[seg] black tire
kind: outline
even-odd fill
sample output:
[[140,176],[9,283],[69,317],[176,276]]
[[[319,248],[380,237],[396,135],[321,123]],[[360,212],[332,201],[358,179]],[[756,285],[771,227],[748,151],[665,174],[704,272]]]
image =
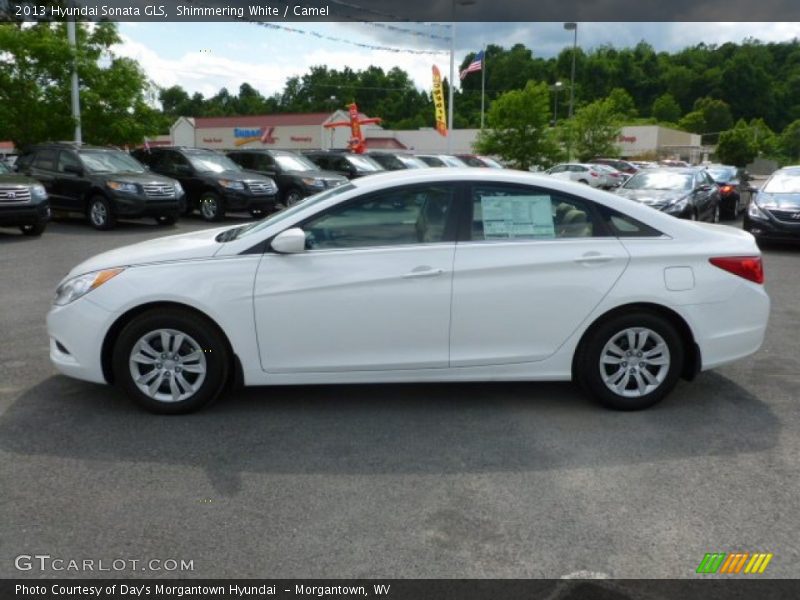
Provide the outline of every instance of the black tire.
[[211,191],[207,191],[200,195],[199,204],[200,214],[204,220],[211,222],[217,222],[222,220],[225,215],[225,211],[221,197],[215,192]]
[[24,225],[20,226],[21,233],[27,236],[36,237],[40,236],[44,231],[46,227],[46,222],[36,222],[38,223]]
[[[673,325],[665,318],[656,313],[645,311],[635,311],[630,313],[613,316],[593,326],[583,339],[577,352],[574,364],[574,378],[588,394],[608,408],[628,411],[645,409],[662,400],[675,386],[683,368],[685,351],[681,338]],[[657,346],[645,345],[658,342],[659,336],[669,351],[666,365],[649,365],[642,362],[634,363],[629,361],[648,360],[645,354]],[[617,347],[624,351],[617,366],[600,363],[604,350],[613,341],[618,341]],[[626,331],[633,330],[647,330],[656,336],[648,334],[643,343],[643,352],[637,352],[636,347],[628,348]],[[646,385],[642,393],[630,388],[638,387],[637,381],[643,381],[647,384],[647,379],[640,374],[646,368],[652,381],[656,381],[655,387],[649,390]],[[612,379],[619,374],[620,392],[614,392],[604,380],[604,376]],[[634,339],[638,342],[641,334],[635,334]],[[649,360],[660,360],[657,355]]]
[[156,223],[161,226],[174,226],[178,219],[178,214],[163,214],[165,215],[160,215],[156,217]]
[[[184,414],[198,410],[214,401],[224,389],[230,370],[230,359],[228,347],[223,335],[213,322],[193,312],[176,308],[161,308],[148,311],[136,317],[123,328],[113,348],[112,365],[115,382],[122,389],[142,408],[156,414]],[[145,336],[164,329],[173,330],[186,336],[184,345],[174,350],[179,353],[182,347],[189,353],[194,343],[202,348],[205,365],[204,378],[190,395],[183,399],[173,400],[163,400],[145,394],[134,380],[129,362],[135,345]],[[181,363],[171,363],[172,371],[170,376],[161,378],[156,394],[170,389],[170,377],[177,379]],[[191,381],[195,374],[190,374],[188,366],[184,366],[183,381]],[[153,370],[163,367],[169,369],[166,361],[153,366]],[[152,347],[158,352],[164,351],[155,341]],[[165,354],[161,354],[159,358],[164,359]]]
[[89,201],[86,212],[86,217],[89,222],[95,229],[103,231],[113,229],[116,224],[116,219],[110,202],[104,196],[98,195],[94,195]]
[[282,201],[285,206],[289,207],[297,203],[304,198],[303,194],[299,190],[295,188],[289,188],[284,192]]

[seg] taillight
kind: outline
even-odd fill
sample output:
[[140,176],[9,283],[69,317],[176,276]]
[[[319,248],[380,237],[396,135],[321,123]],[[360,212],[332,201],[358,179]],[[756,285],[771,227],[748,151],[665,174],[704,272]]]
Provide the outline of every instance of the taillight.
[[590,175],[593,177],[598,177],[598,173],[593,171],[590,171]]
[[720,188],[721,193],[728,194],[732,192],[734,188],[730,185],[724,185],[720,186]]
[[710,258],[709,262],[715,266],[731,273],[758,284],[763,284],[764,280],[764,274],[763,265],[761,257],[755,256],[739,256],[737,257],[718,257]]

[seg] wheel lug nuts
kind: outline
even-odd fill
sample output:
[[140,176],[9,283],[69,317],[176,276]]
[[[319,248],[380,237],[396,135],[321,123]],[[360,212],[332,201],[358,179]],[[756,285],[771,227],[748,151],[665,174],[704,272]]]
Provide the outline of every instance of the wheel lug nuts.
[[645,365],[645,363],[644,362],[640,362],[639,364],[640,365],[638,366],[643,368]]
[[162,367],[162,363],[156,363],[156,367],[159,369],[163,368]]
[[627,363],[628,362],[624,361],[621,363],[623,367],[627,367]]

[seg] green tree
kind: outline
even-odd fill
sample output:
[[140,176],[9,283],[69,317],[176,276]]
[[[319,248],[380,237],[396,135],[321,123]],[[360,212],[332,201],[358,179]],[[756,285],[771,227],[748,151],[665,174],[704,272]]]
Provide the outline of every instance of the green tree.
[[652,110],[652,115],[658,122],[673,123],[677,123],[681,116],[681,110],[680,106],[670,93],[665,93],[657,98],[653,103]]
[[783,131],[780,136],[778,142],[779,149],[788,162],[795,163],[800,162],[800,118],[789,124]]
[[614,113],[618,115],[621,120],[625,121],[635,119],[638,113],[632,97],[625,89],[619,88],[614,88],[608,96],[608,100],[612,105]]
[[477,152],[499,156],[517,168],[525,170],[534,165],[543,165],[550,164],[559,151],[548,125],[550,118],[550,94],[548,84],[529,81],[523,90],[513,90],[505,93],[492,103],[487,115],[488,128],[481,132],[476,143]]
[[734,128],[723,132],[720,135],[716,150],[718,160],[723,163],[743,167],[754,160],[758,152],[757,144],[753,137],[753,133],[743,120],[740,120]]
[[614,103],[609,98],[602,100],[596,101],[578,110],[569,126],[571,130],[569,134],[574,140],[574,146],[579,160],[584,161],[596,156],[617,156],[619,152],[616,142],[620,132],[620,118],[616,112]]
[[90,143],[123,145],[141,143],[144,137],[157,134],[165,121],[151,105],[150,98],[155,91],[136,61],[113,55],[113,46],[121,41],[114,23],[104,22],[90,28],[81,23],[77,29],[77,52],[67,42],[65,23],[38,23],[25,27],[10,23],[0,24],[0,139],[11,139],[19,147],[49,139],[72,139],[74,126],[70,108],[70,77],[73,58],[77,65],[80,81],[83,138]]

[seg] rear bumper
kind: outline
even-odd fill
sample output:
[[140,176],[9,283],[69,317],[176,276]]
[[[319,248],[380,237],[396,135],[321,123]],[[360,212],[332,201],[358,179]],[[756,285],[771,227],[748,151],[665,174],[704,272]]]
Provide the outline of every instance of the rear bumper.
[[682,307],[688,319],[701,353],[702,360],[701,369],[708,370],[740,359],[755,353],[762,345],[768,322],[770,307],[770,300],[763,286],[743,281],[733,296],[723,302],[692,305]]

